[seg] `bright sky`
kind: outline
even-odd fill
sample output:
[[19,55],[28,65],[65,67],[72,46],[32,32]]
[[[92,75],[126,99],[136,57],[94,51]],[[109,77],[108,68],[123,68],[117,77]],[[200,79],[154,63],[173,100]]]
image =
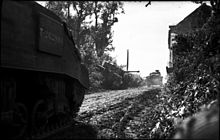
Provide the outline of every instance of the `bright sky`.
[[115,51],[110,54],[116,58],[117,64],[121,65],[126,65],[127,57],[127,49],[129,49],[129,70],[140,70],[139,74],[143,77],[149,76],[149,73],[153,72],[158,68],[165,80],[166,72],[166,67],[168,64],[169,59],[168,40],[168,35],[169,25],[175,25],[177,24],[198,7],[201,6],[190,1],[168,1],[162,2],[152,1],[151,4],[146,7],[144,6],[149,2],[124,2],[124,6],[125,14],[118,15],[119,22],[115,23],[113,27],[114,34],[113,39],[113,46],[115,47]]

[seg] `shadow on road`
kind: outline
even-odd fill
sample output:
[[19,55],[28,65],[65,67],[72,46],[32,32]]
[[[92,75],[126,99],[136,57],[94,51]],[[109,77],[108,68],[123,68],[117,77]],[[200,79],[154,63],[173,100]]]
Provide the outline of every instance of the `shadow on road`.
[[63,131],[56,134],[51,137],[48,138],[50,139],[97,139],[97,133],[98,133],[96,128],[93,126],[89,124],[86,124],[82,122],[74,122],[74,124],[73,124],[67,129],[66,129]]
[[86,124],[81,122],[77,122],[73,127],[74,138],[81,139],[97,139],[98,130],[93,126],[89,124]]

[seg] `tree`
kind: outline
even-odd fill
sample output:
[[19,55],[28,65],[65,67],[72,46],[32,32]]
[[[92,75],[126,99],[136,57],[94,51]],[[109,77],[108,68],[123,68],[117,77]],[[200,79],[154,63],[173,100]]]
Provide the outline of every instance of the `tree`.
[[[95,46],[97,53],[98,57],[101,57],[105,51],[110,51],[114,50],[114,47],[112,45],[112,34],[111,27],[115,24],[113,23],[118,22],[118,20],[116,16],[117,14],[124,13],[123,4],[124,3],[118,2],[100,2],[96,1],[94,4],[94,10],[95,22],[95,26],[92,26],[91,31],[93,33],[92,36],[95,42]],[[100,22],[97,21],[99,20]]]
[[[95,49],[98,56],[99,57],[101,57],[105,51],[111,51],[115,49],[112,45],[112,33],[111,28],[114,23],[118,21],[119,20],[115,17],[117,14],[124,13],[123,4],[124,3],[118,2],[110,2],[88,1],[69,1],[55,2],[49,1],[46,5],[47,8],[53,11],[65,21],[66,21],[69,27],[73,30],[74,38],[76,44],[78,48],[82,50],[84,48],[83,45],[89,40],[85,40],[88,39],[87,35],[88,35],[92,36],[93,42],[91,44],[92,49],[93,47],[92,45],[95,45]],[[74,9],[75,13],[74,15],[71,15],[70,9],[71,7]],[[92,25],[92,22],[95,22],[95,25]],[[90,39],[89,37],[90,41],[91,43],[91,37]],[[94,19],[91,18],[94,17]]]
[[121,13],[124,13],[123,4],[122,2],[118,2],[90,1],[46,1],[46,7],[56,13],[62,20],[66,22],[73,35],[74,42],[80,51],[84,62],[89,69],[90,77],[94,84],[94,87],[99,87],[100,81],[95,80],[102,79],[96,67],[96,66],[101,64],[106,61],[111,63],[115,63],[117,62],[107,53],[114,50],[114,48],[112,45],[112,41],[113,33],[111,28],[118,20],[116,16]]

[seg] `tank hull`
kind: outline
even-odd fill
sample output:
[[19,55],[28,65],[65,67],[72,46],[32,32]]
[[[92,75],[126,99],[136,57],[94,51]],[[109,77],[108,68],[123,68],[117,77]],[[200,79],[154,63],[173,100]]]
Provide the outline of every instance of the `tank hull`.
[[2,5],[1,20],[1,78],[0,82],[1,88],[1,127],[3,131],[4,137],[9,138],[32,137],[44,133],[46,133],[61,127],[68,123],[76,116],[83,101],[85,93],[89,87],[89,80],[88,71],[81,61],[79,52],[74,43],[65,24],[61,20],[60,18],[50,11],[34,2],[8,1],[3,1]]

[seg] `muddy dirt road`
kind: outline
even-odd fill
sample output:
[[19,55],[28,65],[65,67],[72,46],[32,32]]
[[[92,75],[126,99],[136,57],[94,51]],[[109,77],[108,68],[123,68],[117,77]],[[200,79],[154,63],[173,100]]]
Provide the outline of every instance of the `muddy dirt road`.
[[55,138],[66,138],[70,139],[75,138],[97,139],[102,138],[106,139],[111,138],[121,138],[125,139],[130,138],[134,139],[139,138],[149,138],[150,134],[152,130],[155,126],[157,121],[155,119],[155,107],[159,102],[157,96],[161,93],[161,89],[151,89],[144,87],[139,88],[114,91],[102,92],[91,94],[85,96],[84,100],[79,112],[78,116],[75,121],[74,125],[61,133],[52,137]]

